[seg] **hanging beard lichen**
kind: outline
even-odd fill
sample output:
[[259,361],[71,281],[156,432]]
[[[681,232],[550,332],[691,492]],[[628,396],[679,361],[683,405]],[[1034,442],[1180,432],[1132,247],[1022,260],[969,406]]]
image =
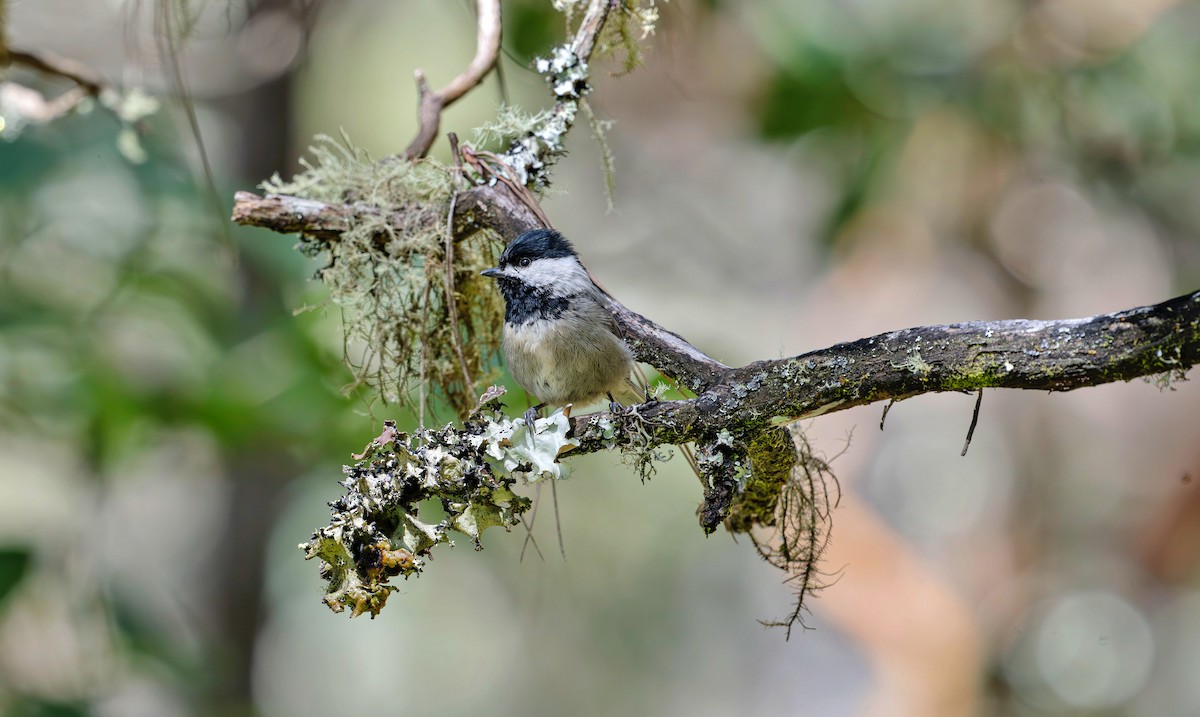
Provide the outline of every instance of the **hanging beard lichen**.
[[[285,182],[277,174],[261,186],[268,193],[294,195],[332,203],[355,203],[374,210],[357,212],[354,225],[338,237],[303,235],[299,249],[307,255],[328,258],[316,275],[329,290],[329,300],[343,309],[345,357],[354,377],[348,391],[366,382],[387,402],[405,401],[416,381],[440,394],[460,416],[476,404],[478,385],[489,383],[503,319],[503,301],[479,273],[493,264],[502,244],[495,236],[480,231],[464,242],[448,242],[448,216],[454,191],[454,178],[449,168],[430,159],[413,162],[387,159],[375,162],[344,135],[341,142],[319,135],[308,159],[300,160],[306,171]],[[447,267],[447,246],[453,255]]]

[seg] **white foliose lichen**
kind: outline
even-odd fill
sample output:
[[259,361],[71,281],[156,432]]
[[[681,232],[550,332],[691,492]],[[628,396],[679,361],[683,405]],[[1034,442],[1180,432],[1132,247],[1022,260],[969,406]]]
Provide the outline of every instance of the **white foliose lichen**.
[[[309,559],[318,558],[327,587],[324,602],[337,613],[349,607],[353,614],[378,614],[395,588],[387,583],[391,577],[420,575],[434,546],[443,543],[451,544],[450,530],[470,537],[478,550],[483,531],[496,525],[509,530],[532,503],[511,490],[518,481],[526,483],[568,477],[567,467],[557,462],[557,456],[579,443],[567,435],[571,423],[560,411],[527,427],[524,419],[510,419],[502,414],[503,389],[492,388],[461,426],[451,424],[410,434],[399,432],[393,422],[386,422],[384,431],[344,469],[346,494],[330,503],[332,515],[329,524],[315,531],[309,542],[299,545]],[[432,501],[441,505],[438,521],[421,517]]]

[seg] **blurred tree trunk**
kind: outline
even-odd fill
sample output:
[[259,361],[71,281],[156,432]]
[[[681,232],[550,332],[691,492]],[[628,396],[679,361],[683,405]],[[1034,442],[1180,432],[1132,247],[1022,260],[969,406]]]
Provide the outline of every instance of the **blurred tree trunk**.
[[[223,540],[216,553],[214,579],[218,584],[212,619],[221,643],[213,646],[214,684],[200,696],[199,713],[217,715],[254,715],[253,676],[258,634],[269,616],[269,605],[263,598],[268,543],[283,501],[282,494],[290,479],[303,472],[282,442],[277,445],[252,445],[223,455],[229,489],[229,504],[225,513],[228,524],[219,533]],[[291,111],[293,73],[289,72],[237,95],[230,95],[212,102],[240,131],[237,176],[252,181],[293,164]],[[242,261],[238,268],[243,300],[237,333],[246,337],[263,331],[262,319],[289,310],[279,305],[279,293],[272,279],[257,271],[252,261]],[[255,10],[259,12],[288,4],[286,0],[267,0]]]

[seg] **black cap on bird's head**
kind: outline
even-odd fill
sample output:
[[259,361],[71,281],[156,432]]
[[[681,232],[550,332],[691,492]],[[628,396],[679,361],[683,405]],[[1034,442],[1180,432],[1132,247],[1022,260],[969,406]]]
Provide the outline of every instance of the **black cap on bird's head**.
[[522,233],[505,248],[498,261],[498,267],[484,271],[482,275],[496,277],[502,275],[502,270],[511,265],[526,266],[533,261],[540,259],[555,258],[578,257],[571,243],[558,232],[548,229],[537,229]]
[[515,262],[524,257],[528,257],[532,259],[572,257],[577,255],[570,242],[558,232],[548,229],[538,229],[525,232],[508,245],[501,255],[499,261],[501,266]]

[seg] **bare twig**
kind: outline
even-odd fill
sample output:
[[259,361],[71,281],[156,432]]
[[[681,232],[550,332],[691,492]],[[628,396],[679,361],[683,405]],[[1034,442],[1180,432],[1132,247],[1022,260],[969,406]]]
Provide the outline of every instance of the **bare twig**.
[[559,508],[557,498],[556,486],[557,482],[552,480],[550,483],[554,512],[555,524],[556,532],[561,555],[565,563],[567,557],[565,551],[565,543],[563,537]]
[[896,402],[894,398],[888,402],[888,403],[884,408],[882,413],[880,422],[879,426],[881,431],[884,430],[886,419],[890,410]]
[[457,134],[453,132],[449,132],[447,136],[450,147],[455,170],[454,177],[463,177],[463,161],[460,151],[459,140]]
[[6,50],[0,39],[0,68],[11,66],[22,66],[48,76],[61,78],[74,82],[75,86],[48,100],[38,91],[18,86],[9,91],[19,93],[20,103],[20,113],[27,121],[46,123],[69,114],[87,98],[98,98],[106,89],[106,85],[92,74],[88,68],[72,60],[48,54],[38,54],[14,50]]
[[538,504],[538,500],[535,499],[532,513],[528,522],[523,514],[519,519],[526,530],[526,535],[519,557],[518,562],[522,562],[528,546],[532,545],[540,560],[544,563],[546,559],[533,535],[533,526],[537,511]]
[[980,388],[977,393],[977,397],[967,435],[960,456],[964,457],[967,453],[978,421],[983,393],[983,388]]
[[473,391],[474,383],[471,376],[462,346],[457,309],[457,300],[454,276],[454,260],[453,219],[457,202],[458,192],[456,188],[451,197],[450,204],[447,215],[444,248],[444,269],[443,276],[446,301],[451,327],[452,344],[458,358],[463,375],[464,385],[464,390]]
[[501,183],[506,186],[514,197],[528,208],[537,218],[539,227],[552,228],[552,224],[535,197],[526,185],[514,179],[506,169],[509,166],[506,159],[492,152],[475,150],[469,147],[465,147],[462,152],[467,161],[479,174],[482,179],[489,182],[493,180]]
[[97,97],[107,86],[85,66],[73,60],[46,53],[34,53],[9,49],[7,53],[6,64],[23,66],[47,75],[58,77],[72,81],[91,96]]
[[418,87],[420,104],[418,113],[419,121],[418,133],[405,151],[405,157],[409,159],[421,158],[426,156],[438,134],[441,112],[479,84],[486,75],[495,67],[499,56],[502,26],[499,0],[477,0],[477,41],[476,54],[466,69],[439,91],[433,92],[429,87],[423,71],[419,69],[414,73]]
[[457,304],[454,276],[454,216],[459,192],[458,187],[462,179],[462,168],[457,135],[452,132],[447,135],[455,163],[454,188],[447,214],[444,251],[445,257],[445,288],[452,329],[453,346],[459,360],[464,379],[464,389],[469,391],[473,389],[474,382],[471,378],[464,352],[458,327]]

